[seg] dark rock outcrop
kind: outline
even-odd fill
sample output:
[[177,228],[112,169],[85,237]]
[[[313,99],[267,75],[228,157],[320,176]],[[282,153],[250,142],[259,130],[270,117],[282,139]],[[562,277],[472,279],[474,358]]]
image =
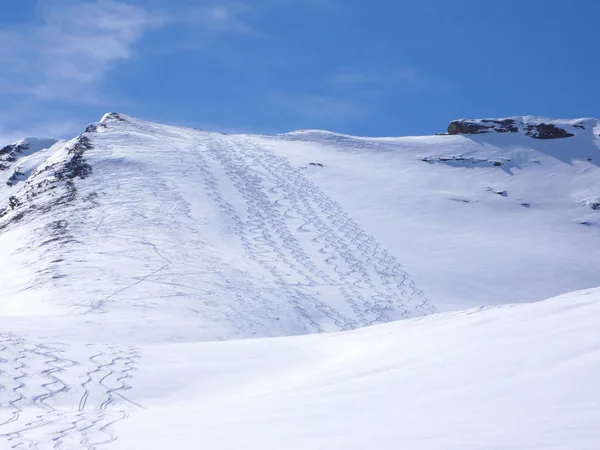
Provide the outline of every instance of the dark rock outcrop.
[[25,142],[18,142],[20,143],[11,144],[0,148],[0,156],[3,156],[15,153],[15,154],[20,153],[28,149],[29,148],[27,143]]
[[7,170],[11,165],[8,163],[14,163],[17,159],[19,154],[29,149],[28,143],[24,142],[18,142],[20,143],[11,144],[0,148],[0,170]]
[[119,121],[124,122],[125,120],[121,115],[115,112],[106,113],[100,123],[108,122],[113,121]]
[[525,125],[525,134],[533,138],[538,139],[552,139],[565,138],[574,136],[574,134],[567,131],[554,125],[550,124],[541,123],[539,124],[531,124]]
[[64,165],[61,169],[55,172],[55,176],[58,180],[79,178],[83,179],[92,173],[92,168],[83,158],[85,151],[91,149],[92,147],[90,140],[88,137],[81,135],[74,145],[67,151],[71,157]]
[[[506,119],[464,119],[452,121],[448,127],[448,134],[453,135],[463,134],[468,135],[480,134],[493,132],[500,133],[517,133],[522,131],[526,135],[535,139],[557,139],[571,137],[575,134],[554,124],[548,123],[528,123],[522,118],[508,118]],[[583,125],[575,123],[574,128],[585,129]]]
[[448,134],[452,135],[461,134],[480,134],[494,131],[503,133],[510,132],[518,132],[519,129],[514,119],[502,119],[498,120],[492,119],[483,119],[479,121],[459,120],[451,122],[448,127]]
[[[71,203],[77,196],[77,190],[75,184],[77,178],[83,179],[92,174],[92,167],[84,158],[84,153],[92,148],[90,137],[81,134],[67,149],[68,158],[63,161],[52,164],[41,169],[38,173],[51,172],[53,176],[42,177],[41,181],[28,180],[20,191],[9,198],[8,206],[0,210],[0,219],[6,216],[13,210],[13,215],[7,220],[0,223],[0,231],[11,224],[21,220],[32,212],[47,212],[58,205]],[[46,195],[46,199],[39,200]]]

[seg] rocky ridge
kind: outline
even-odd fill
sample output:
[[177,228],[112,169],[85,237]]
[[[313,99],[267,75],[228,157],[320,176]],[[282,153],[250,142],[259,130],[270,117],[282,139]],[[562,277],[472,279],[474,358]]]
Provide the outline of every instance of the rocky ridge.
[[591,119],[581,119],[567,120],[549,119],[531,116],[524,116],[522,117],[515,117],[495,119],[460,119],[451,122],[448,127],[447,134],[452,135],[458,135],[460,134],[471,135],[496,132],[497,133],[522,133],[531,138],[545,140],[566,138],[575,136],[579,132],[593,129],[597,124],[595,120]]

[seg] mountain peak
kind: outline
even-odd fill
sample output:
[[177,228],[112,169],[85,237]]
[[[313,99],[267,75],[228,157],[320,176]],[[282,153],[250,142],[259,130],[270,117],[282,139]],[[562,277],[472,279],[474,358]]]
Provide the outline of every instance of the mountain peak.
[[108,113],[104,114],[99,123],[104,123],[118,121],[126,121],[127,115],[115,112],[106,112]]

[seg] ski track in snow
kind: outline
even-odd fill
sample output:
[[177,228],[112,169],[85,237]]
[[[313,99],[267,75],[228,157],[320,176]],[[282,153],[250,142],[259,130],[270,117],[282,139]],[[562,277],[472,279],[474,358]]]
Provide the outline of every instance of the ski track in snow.
[[[339,204],[327,196],[286,161],[247,138],[204,135],[180,142],[192,156],[193,166],[187,168],[185,172],[195,171],[200,175],[206,194],[215,204],[225,221],[232,224],[246,256],[269,274],[278,291],[294,308],[297,333],[343,331],[374,324],[432,313],[434,309],[394,257],[343,211]],[[103,208],[101,218],[95,226],[96,231],[112,237],[130,240],[150,247],[163,263],[106,296],[82,306],[82,314],[105,314],[121,294],[145,282],[158,283],[160,274],[173,264],[168,252],[141,234],[125,233],[107,225],[110,206]],[[230,292],[247,312],[244,319],[255,331],[265,327],[265,322],[254,318],[268,316],[277,320],[278,314],[264,299],[251,292]],[[242,206],[234,206],[229,200],[216,171],[223,172],[244,202]],[[188,210],[189,206],[184,199],[176,196],[168,199],[175,209]],[[227,321],[241,320],[224,313]],[[205,291],[203,297],[215,295],[213,291]]]
[[[220,164],[246,202],[248,217],[243,220],[219,193],[217,182],[207,167],[205,188],[224,214],[232,218],[236,225],[236,233],[240,238],[249,257],[267,269],[287,295],[309,327],[317,331],[323,331],[322,323],[314,320],[314,310],[338,330],[346,330],[405,317],[424,315],[433,311],[424,296],[398,262],[369,235],[344,213],[340,206],[302,176],[299,170],[292,168],[288,162],[249,140],[231,138],[221,139],[207,143],[206,153]],[[319,286],[328,286],[339,290],[348,307],[343,312],[322,301]],[[302,242],[297,237],[300,232],[309,237]]]
[[127,418],[131,410],[139,407],[124,395],[130,388],[129,383],[140,357],[138,349],[98,344],[83,345],[77,352],[67,344],[38,342],[11,334],[0,333],[0,438],[1,448],[42,450],[49,449],[97,449],[116,440],[117,436],[110,430],[112,425]]

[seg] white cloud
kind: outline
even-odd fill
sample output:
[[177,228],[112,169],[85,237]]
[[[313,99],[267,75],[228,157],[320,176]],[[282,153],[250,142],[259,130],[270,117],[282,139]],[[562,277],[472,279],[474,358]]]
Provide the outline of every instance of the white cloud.
[[[314,8],[318,11],[333,11],[337,6],[336,0],[260,0],[256,2],[232,0],[204,0],[187,4],[157,0],[37,0],[36,16],[26,23],[8,24],[0,29],[0,103],[0,136],[4,140],[23,134],[48,134],[63,138],[75,126],[75,131],[85,125],[78,113],[85,111],[114,109],[116,104],[123,106],[127,99],[109,97],[105,82],[109,73],[117,64],[132,59],[135,54],[136,46],[149,31],[160,28],[184,29],[182,33],[173,33],[174,39],[158,40],[153,47],[164,45],[169,50],[184,45],[194,47],[218,61],[241,71],[249,70],[248,56],[237,46],[238,39],[250,36],[265,37],[259,25],[268,15],[280,10],[288,11],[294,8]],[[287,94],[270,101],[305,117],[354,117],[361,114],[361,108],[340,96],[302,95]]]
[[37,22],[0,29],[0,57],[3,62],[0,73],[6,82],[0,86],[0,92],[4,94],[16,94],[39,100],[94,101],[94,89],[90,86],[103,80],[106,74],[117,61],[130,58],[133,46],[147,29],[160,23],[155,17],[143,8],[112,0],[97,0],[86,2],[46,2],[39,8]]
[[249,17],[254,11],[247,3],[237,2],[219,1],[221,2],[200,6],[186,10],[175,18],[175,21],[193,23],[201,28],[203,32],[223,32],[250,35],[257,35],[261,34],[258,30],[250,25]]

